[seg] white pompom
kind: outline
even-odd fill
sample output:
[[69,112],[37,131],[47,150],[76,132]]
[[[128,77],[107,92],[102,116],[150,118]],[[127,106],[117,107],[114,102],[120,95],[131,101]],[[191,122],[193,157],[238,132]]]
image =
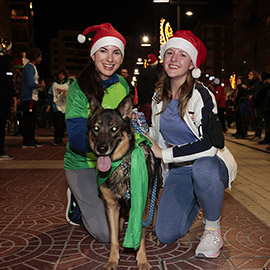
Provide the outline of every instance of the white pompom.
[[78,42],[80,43],[84,43],[86,39],[87,38],[83,35],[81,34],[80,33],[77,37]]
[[196,79],[200,77],[201,75],[201,70],[198,68],[194,68],[192,71],[192,77]]

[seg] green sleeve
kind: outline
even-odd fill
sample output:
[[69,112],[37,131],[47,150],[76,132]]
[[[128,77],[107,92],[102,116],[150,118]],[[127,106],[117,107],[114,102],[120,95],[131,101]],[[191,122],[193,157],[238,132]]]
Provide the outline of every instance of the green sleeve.
[[66,106],[66,113],[65,117],[66,119],[75,118],[88,118],[89,112],[89,103],[85,95],[81,90],[79,86],[77,81],[70,86],[68,92],[67,91]]
[[126,94],[128,95],[130,91],[129,85],[128,84],[124,77],[122,77],[122,76],[117,74],[118,78],[119,78],[119,82],[124,86],[126,90]]

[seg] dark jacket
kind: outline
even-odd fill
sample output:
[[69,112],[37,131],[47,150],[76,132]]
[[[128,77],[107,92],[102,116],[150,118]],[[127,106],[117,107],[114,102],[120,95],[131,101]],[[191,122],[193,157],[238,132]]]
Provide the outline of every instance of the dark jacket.
[[0,113],[3,114],[8,115],[10,109],[11,101],[12,97],[16,96],[15,88],[14,87],[13,78],[11,70],[11,60],[9,56],[7,55],[3,55],[5,56],[0,56]]
[[147,103],[151,104],[153,95],[154,93],[155,84],[158,80],[159,74],[156,69],[155,69],[150,66],[149,66],[145,69],[143,69],[138,77],[137,85],[138,97],[138,105],[141,106],[146,104]]

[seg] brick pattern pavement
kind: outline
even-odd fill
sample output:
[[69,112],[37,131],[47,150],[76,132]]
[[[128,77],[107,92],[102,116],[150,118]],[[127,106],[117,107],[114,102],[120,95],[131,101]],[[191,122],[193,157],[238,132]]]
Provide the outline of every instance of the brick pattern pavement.
[[[59,164],[54,168],[46,169],[46,163],[53,159],[56,163],[62,160],[65,148],[51,146],[49,141],[45,141],[46,146],[36,149],[19,149],[12,141],[8,146],[8,153],[16,155],[16,160],[9,162],[9,169],[0,167],[0,270],[65,270],[69,269],[84,270],[101,270],[109,255],[109,245],[97,242],[81,228],[68,225],[65,219],[66,195],[67,186],[63,169],[58,168]],[[203,232],[202,218],[198,216],[189,233],[175,243],[168,245],[164,245],[158,242],[155,236],[149,231],[146,242],[148,258],[153,270],[202,269],[270,269],[270,229],[230,195],[229,193],[225,193],[224,204],[222,215],[221,226],[224,243],[220,257],[216,259],[196,259],[194,255],[195,249]],[[136,270],[135,252],[127,251],[121,248],[119,270]],[[11,167],[19,159],[29,161],[25,167],[20,169]],[[31,160],[39,161],[44,168],[31,168]],[[125,236],[121,233],[121,243]]]

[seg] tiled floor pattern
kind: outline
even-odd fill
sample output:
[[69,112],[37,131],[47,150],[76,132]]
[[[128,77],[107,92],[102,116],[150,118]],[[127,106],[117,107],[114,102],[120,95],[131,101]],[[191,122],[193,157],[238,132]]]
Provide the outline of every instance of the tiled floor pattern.
[[249,139],[241,140],[239,145],[239,139],[235,139],[231,134],[226,134],[226,144],[233,154],[238,164],[238,172],[236,181],[233,184],[231,192],[228,193],[242,204],[257,217],[270,227],[270,152],[265,151],[266,145],[259,145],[258,142]]
[[[8,153],[16,155],[16,160],[9,162],[4,165],[0,164],[0,270],[65,270],[69,269],[86,270],[101,270],[109,255],[109,245],[98,243],[81,228],[68,225],[65,219],[66,189],[67,185],[61,163],[65,149],[61,147],[52,147],[49,141],[44,140],[45,146],[38,149],[20,149],[11,142],[8,146]],[[224,244],[220,258],[211,260],[194,259],[194,252],[202,232],[201,217],[197,218],[189,233],[173,244],[169,245],[160,244],[154,235],[149,232],[147,239],[147,254],[153,270],[204,269],[270,269],[270,229],[261,220],[256,217],[241,203],[231,196],[234,191],[225,193],[224,204],[222,215],[222,232],[224,239]],[[133,252],[127,252],[121,248],[119,270],[136,270],[135,256]],[[253,170],[250,166],[250,170],[243,174],[244,170],[240,170],[242,184],[237,187],[237,192],[246,196],[239,186],[244,185],[246,180],[252,181]],[[237,145],[230,144],[230,148],[235,152],[236,158],[247,151],[242,145],[240,151]],[[24,167],[16,167],[15,161],[20,162]],[[40,167],[35,167],[34,164],[44,164]],[[241,158],[239,163],[245,167],[245,162],[241,163]],[[250,150],[249,156],[256,150]],[[121,234],[121,242],[123,239],[123,234]]]

